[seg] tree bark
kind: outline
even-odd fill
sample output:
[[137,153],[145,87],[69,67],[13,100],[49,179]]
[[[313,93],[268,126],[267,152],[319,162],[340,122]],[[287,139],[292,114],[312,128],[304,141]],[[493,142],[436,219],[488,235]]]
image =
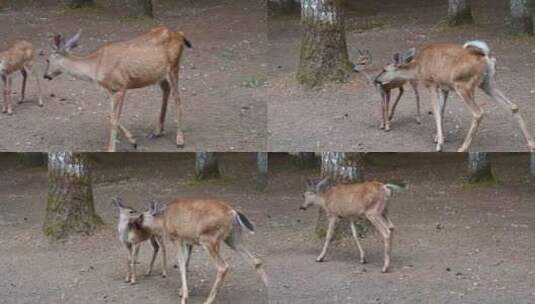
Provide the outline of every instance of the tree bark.
[[469,24],[473,23],[473,18],[471,8],[470,0],[449,0],[448,13],[448,25],[455,26],[465,24]]
[[495,180],[494,176],[492,172],[491,163],[488,157],[488,153],[484,152],[469,152],[469,183],[494,182]]
[[510,0],[510,28],[512,33],[517,34],[528,34],[533,35],[533,27],[531,15],[530,4],[530,0]]
[[200,180],[211,179],[220,177],[220,173],[219,169],[218,162],[215,152],[196,152],[195,171],[195,179]]
[[69,7],[74,9],[79,8],[86,7],[95,6],[95,4],[94,0],[70,0],[70,2]]
[[49,188],[46,215],[43,227],[44,234],[53,239],[60,239],[65,238],[74,233],[78,233],[91,234],[102,221],[100,217],[95,212],[93,200],[92,183],[88,155],[81,153],[59,152],[52,152],[48,154],[48,168]]
[[[364,181],[364,161],[361,153],[351,152],[322,152],[321,171],[322,177],[328,177],[336,183],[355,183]],[[316,228],[316,232],[319,237],[324,238],[326,234],[327,226],[327,220],[324,210],[320,209]],[[344,219],[338,223],[335,232],[334,237],[339,238],[343,235],[350,234],[350,228],[349,221]],[[366,220],[355,221],[360,233],[366,231],[369,225]]]
[[119,14],[124,17],[138,18],[139,17],[147,17],[152,18],[154,17],[152,0],[112,0],[111,3],[114,10]]
[[535,152],[531,152],[530,154],[529,165],[529,177],[530,191],[535,192]]
[[301,152],[291,155],[291,160],[293,164],[302,169],[314,168],[318,165],[318,161],[316,157],[314,152]]
[[294,0],[268,0],[268,16],[270,17],[288,15],[297,13],[299,10],[299,2]]
[[266,152],[257,152],[257,173],[256,186],[258,190],[263,191],[267,187],[268,181],[268,153]]
[[300,54],[300,61],[298,69],[297,77],[300,83],[308,87],[313,87],[321,84],[327,81],[346,81],[349,75],[352,67],[348,57],[345,33],[344,18],[342,8],[342,0],[301,0],[301,21],[303,29],[303,35]]

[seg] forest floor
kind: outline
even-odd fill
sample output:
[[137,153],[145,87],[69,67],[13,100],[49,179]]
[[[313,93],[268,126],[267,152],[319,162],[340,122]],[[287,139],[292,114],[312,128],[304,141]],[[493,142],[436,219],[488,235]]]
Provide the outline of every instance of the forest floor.
[[[390,132],[380,131],[380,97],[376,90],[368,84],[364,76],[354,74],[348,83],[327,85],[319,90],[305,90],[296,82],[296,71],[299,60],[301,33],[299,17],[295,15],[268,19],[269,62],[268,143],[270,150],[281,151],[414,151],[418,152],[433,151],[435,146],[433,142],[435,126],[427,91],[421,87],[422,124],[418,125],[415,119],[416,111],[414,94],[409,86],[396,111]],[[530,130],[535,133],[535,107],[533,103],[535,90],[532,80],[535,76],[535,37],[508,35],[504,20],[508,7],[505,1],[473,1],[475,25],[452,28],[447,27],[442,20],[447,13],[447,1],[436,0],[384,1],[347,1],[349,7],[346,16],[346,33],[350,60],[356,60],[358,48],[372,52],[373,62],[368,71],[373,75],[378,74],[384,64],[390,62],[394,52],[402,52],[411,47],[419,48],[435,42],[463,43],[469,40],[479,39],[487,42],[497,60],[497,86],[514,102],[518,104]],[[479,92],[475,99],[487,111],[471,147],[471,151],[527,151],[527,145],[510,113]],[[447,105],[445,119],[446,151],[456,151],[462,143],[470,125],[471,114],[459,97],[452,93]]]
[[[230,0],[200,1],[157,1],[155,8],[156,20],[119,18],[103,7],[73,11],[57,1],[6,1],[0,12],[0,50],[5,49],[16,40],[25,39],[33,43],[38,53],[50,54],[52,37],[57,33],[72,35],[79,29],[83,30],[80,46],[74,54],[86,54],[109,42],[130,39],[162,24],[184,32],[193,45],[193,49],[185,49],[182,58],[179,85],[182,104],[185,141],[184,151],[202,150],[219,151],[256,151],[265,149],[267,114],[265,95],[268,89],[264,86],[267,70],[265,51],[267,48],[265,6],[262,1]],[[36,105],[37,92],[34,79],[29,80],[26,104],[15,104],[13,116],[0,114],[0,129],[5,131],[0,134],[0,151],[49,151],[53,150],[100,151],[107,148],[110,127],[109,114],[110,102],[106,93],[95,85],[63,75],[52,81],[42,79],[46,56],[37,56],[35,68],[46,93],[43,109]],[[138,140],[138,151],[179,151],[175,144],[176,129],[174,104],[171,99],[168,106],[165,137],[150,140],[148,136],[155,129],[161,106],[161,92],[158,86],[128,91],[121,120]],[[118,151],[135,151],[125,139],[119,136]],[[20,76],[16,75],[13,87],[15,101],[20,97]]]
[[[402,179],[410,185],[409,191],[395,194],[389,202],[389,214],[395,226],[391,272],[382,275],[383,245],[376,232],[372,229],[362,241],[370,264],[358,265],[358,252],[352,239],[343,239],[332,244],[324,264],[314,261],[323,243],[313,234],[318,212],[314,207],[305,212],[299,210],[306,177],[318,174],[317,170],[300,170],[289,164],[287,156],[273,153],[270,158],[270,182],[265,192],[255,191],[255,166],[253,154],[223,154],[220,160],[223,176],[221,180],[196,182],[192,180],[194,163],[192,155],[176,154],[158,154],[158,158],[141,154],[96,155],[93,173],[96,210],[106,224],[92,236],[79,236],[60,243],[52,243],[45,239],[41,230],[45,209],[47,182],[45,169],[26,169],[14,166],[15,155],[0,154],[0,226],[2,233],[0,239],[0,303],[156,303],[176,303],[179,283],[178,270],[173,268],[175,249],[168,243],[169,266],[167,279],[160,278],[158,261],[152,278],[142,276],[150,257],[150,245],[144,244],[141,250],[138,271],[139,283],[133,287],[124,283],[126,251],[118,241],[116,229],[117,211],[110,205],[110,198],[120,195],[127,204],[142,210],[151,199],[166,201],[176,196],[221,197],[252,219],[257,234],[245,237],[247,246],[265,261],[271,285],[269,292],[265,290],[256,273],[225,247],[224,255],[232,267],[216,303],[381,303],[385,304],[442,303],[533,303],[535,299],[535,256],[535,211],[534,198],[526,186],[528,155],[516,154],[490,156],[499,183],[476,186],[466,185],[466,161],[462,155],[442,154],[367,154],[366,179],[384,181]],[[203,303],[216,274],[205,253],[197,247],[192,260],[189,282],[192,289],[192,303]]]

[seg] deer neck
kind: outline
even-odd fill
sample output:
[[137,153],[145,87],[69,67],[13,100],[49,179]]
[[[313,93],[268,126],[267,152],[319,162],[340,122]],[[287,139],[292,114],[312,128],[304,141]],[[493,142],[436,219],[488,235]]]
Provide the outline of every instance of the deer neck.
[[412,80],[417,78],[417,65],[415,61],[413,59],[413,61],[400,67],[397,72],[397,76],[398,75],[400,79],[407,80]]
[[97,68],[98,57],[92,55],[81,57],[73,56],[69,55],[62,58],[60,62],[61,67],[69,74],[78,79],[91,82],[95,81]]

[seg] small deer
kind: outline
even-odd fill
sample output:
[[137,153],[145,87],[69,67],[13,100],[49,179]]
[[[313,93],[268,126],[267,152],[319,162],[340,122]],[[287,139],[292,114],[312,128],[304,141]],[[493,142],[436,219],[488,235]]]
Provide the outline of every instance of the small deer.
[[316,259],[316,262],[323,262],[334,233],[336,225],[340,218],[349,219],[352,233],[357,245],[360,255],[360,264],[366,263],[365,253],[360,243],[355,225],[353,221],[358,218],[367,218],[378,231],[384,239],[384,264],[382,270],[383,273],[387,272],[390,264],[390,259],[392,239],[392,235],[394,227],[387,215],[387,200],[392,194],[394,190],[404,190],[408,188],[405,184],[372,182],[349,184],[343,184],[332,186],[328,178],[325,178],[316,184],[313,180],[308,179],[306,183],[306,190],[304,194],[304,202],[300,207],[301,210],[305,210],[312,205],[318,205],[325,211],[328,221],[328,228],[324,246],[320,254]]
[[[380,129],[384,129],[386,132],[390,131],[390,123],[393,118],[398,103],[404,93],[404,87],[407,82],[411,85],[416,97],[416,103],[417,113],[416,120],[418,124],[421,124],[420,103],[420,99],[417,82],[413,80],[408,81],[404,80],[384,84],[373,83],[373,79],[366,70],[368,66],[372,64],[372,57],[369,50],[364,51],[358,50],[358,57],[353,67],[353,70],[358,73],[362,73],[367,79],[369,83],[374,85],[382,97],[381,110],[382,121],[380,125]],[[394,64],[408,63],[413,59],[414,54],[410,55],[406,54],[402,55],[395,53],[393,59]],[[391,91],[394,89],[398,89],[399,93],[394,102],[390,110]]]
[[[422,49],[413,60],[407,63],[393,63],[384,67],[382,72],[375,78],[374,82],[379,85],[385,85],[396,82],[416,80],[425,84],[433,96],[432,101],[437,133],[435,137],[436,151],[442,151],[444,143],[443,126],[443,116],[449,92],[454,91],[462,98],[469,108],[472,114],[472,123],[465,139],[458,151],[463,152],[467,151],[484,115],[484,111],[475,101],[475,91],[477,87],[506,109],[511,111],[513,116],[516,120],[530,149],[535,151],[535,141],[528,130],[517,105],[511,102],[495,85],[496,59],[490,55],[490,49],[484,41],[469,41],[463,45],[451,44],[432,44]],[[410,56],[413,51],[409,50],[406,56]]]
[[201,245],[210,256],[217,269],[217,276],[210,293],[204,304],[213,303],[218,292],[228,271],[228,264],[222,259],[220,251],[222,241],[239,254],[255,268],[267,288],[268,281],[263,266],[263,262],[248,251],[242,243],[241,235],[244,227],[254,232],[254,227],[246,217],[223,201],[211,199],[174,199],[164,210],[154,206],[147,212],[143,213],[142,226],[165,235],[176,244],[178,255],[178,262],[181,275],[181,303],[186,304],[189,296],[187,281],[187,273],[193,245]]
[[22,76],[22,83],[21,96],[18,103],[24,102],[25,96],[26,84],[28,72],[32,73],[36,80],[39,95],[38,96],[38,105],[42,107],[43,105],[41,88],[38,76],[34,72],[32,68],[33,64],[34,54],[32,43],[22,40],[16,42],[7,50],[0,52],[0,76],[2,80],[4,88],[3,92],[4,102],[2,109],[2,113],[6,113],[11,116],[13,112],[12,107],[12,93],[11,89],[12,85],[12,76],[15,71],[20,71]]
[[146,272],[146,276],[149,276],[152,272],[154,263],[161,246],[162,249],[162,275],[165,279],[167,275],[166,270],[166,251],[163,237],[155,233],[148,228],[142,226],[143,218],[143,214],[130,207],[124,205],[119,197],[112,200],[113,205],[119,209],[119,217],[118,226],[119,238],[128,250],[129,257],[127,261],[127,274],[125,279],[125,283],[136,284],[136,272],[135,267],[140,246],[144,242],[149,240],[153,248],[153,254],[148,271]]
[[153,29],[147,33],[130,40],[108,44],[85,56],[75,56],[70,53],[78,44],[81,31],[66,41],[59,34],[54,37],[53,51],[48,58],[44,78],[50,80],[65,72],[79,79],[96,83],[108,92],[111,102],[111,127],[108,151],[112,152],[116,150],[116,141],[118,129],[136,149],[137,143],[132,135],[119,121],[127,90],[158,84],[163,92],[163,97],[157,130],[149,137],[154,138],[164,135],[164,126],[168,100],[171,92],[173,93],[176,109],[177,130],[176,145],[181,149],[184,145],[184,136],[181,128],[182,114],[178,85],[178,80],[181,54],[184,46],[191,48],[191,43],[187,40],[182,32],[176,32],[166,27],[162,26]]

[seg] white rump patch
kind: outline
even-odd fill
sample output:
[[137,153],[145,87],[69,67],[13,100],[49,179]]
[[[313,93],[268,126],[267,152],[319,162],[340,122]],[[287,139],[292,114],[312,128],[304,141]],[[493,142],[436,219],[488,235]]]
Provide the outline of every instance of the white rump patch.
[[486,55],[484,56],[489,56],[490,54],[490,49],[486,42],[479,40],[473,40],[475,41],[470,41],[466,42],[463,46],[465,48],[471,47],[479,49]]

